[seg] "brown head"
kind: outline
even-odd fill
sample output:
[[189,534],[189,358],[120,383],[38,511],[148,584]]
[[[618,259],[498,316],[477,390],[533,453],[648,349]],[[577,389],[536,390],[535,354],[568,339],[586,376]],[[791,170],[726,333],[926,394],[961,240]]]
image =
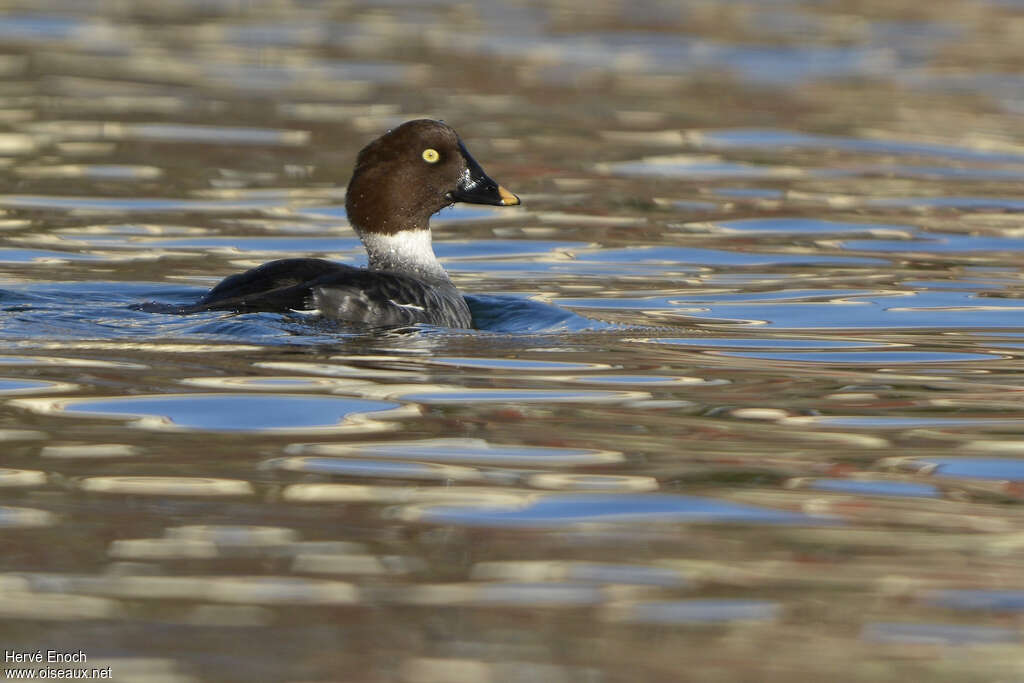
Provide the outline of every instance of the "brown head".
[[407,122],[377,138],[360,151],[346,194],[346,211],[350,222],[359,233],[393,234],[405,230],[427,230],[430,216],[456,201],[496,205],[519,205],[519,199],[490,178],[470,155],[454,130],[442,122],[424,119]]

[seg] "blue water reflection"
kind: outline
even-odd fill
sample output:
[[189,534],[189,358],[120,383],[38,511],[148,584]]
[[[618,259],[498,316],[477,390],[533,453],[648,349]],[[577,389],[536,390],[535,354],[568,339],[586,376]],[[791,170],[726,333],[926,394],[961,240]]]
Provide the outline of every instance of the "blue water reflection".
[[1003,612],[1024,612],[1024,591],[1018,590],[947,589],[930,591],[923,597],[926,604],[944,608],[962,610],[979,610]]
[[[973,292],[920,290],[897,293],[853,292],[838,292],[835,300],[824,302],[805,301],[785,302],[771,301],[789,294],[710,296],[665,296],[645,298],[564,298],[556,300],[558,304],[570,308],[582,309],[635,310],[637,323],[643,319],[644,313],[654,311],[675,312],[696,320],[742,322],[763,324],[779,329],[829,329],[834,330],[865,329],[984,328],[988,327],[1017,328],[1024,326],[1024,302],[1015,299],[977,298]],[[758,298],[770,299],[764,302],[749,302]],[[734,301],[715,301],[728,298],[739,299]]]
[[888,351],[847,352],[839,351],[819,352],[717,352],[722,355],[778,361],[808,363],[864,363],[881,365],[915,363],[930,363],[990,360],[1000,357],[994,354],[961,353],[955,352]]
[[751,266],[812,264],[831,265],[884,265],[886,260],[867,257],[845,256],[810,253],[767,253],[719,250],[690,247],[649,246],[624,249],[604,249],[599,251],[579,253],[575,258],[582,263],[658,263],[668,265],[678,263],[692,263],[704,266]]
[[815,524],[830,521],[825,518],[699,497],[662,494],[553,494],[537,496],[525,504],[510,506],[479,504],[446,504],[426,505],[407,508],[404,515],[407,519],[435,524],[450,524],[472,526],[544,527],[603,522],[610,523],[642,523],[665,522],[761,524]]
[[939,489],[932,485],[923,483],[879,480],[875,481],[852,479],[816,479],[807,484],[808,488],[816,490],[859,495],[937,498],[940,494]]
[[[739,220],[717,221],[705,223],[688,223],[678,227],[691,232],[708,232],[726,234],[784,235],[788,234],[822,236],[830,237],[837,234],[855,234],[868,233],[886,235],[896,234],[909,235],[918,231],[913,226],[872,223],[852,223],[806,218],[752,218]],[[750,196],[750,191],[728,190],[729,196]],[[716,194],[726,194],[725,190],[719,190]]]
[[927,458],[921,459],[920,463],[934,466],[934,474],[940,476],[978,478],[1019,481],[1024,481],[1024,460],[1008,458],[1004,459],[992,458],[964,457],[950,458]]
[[820,135],[777,129],[732,129],[702,131],[695,138],[700,146],[716,149],[747,148],[779,149],[784,148],[807,148],[827,150],[835,149],[852,152],[886,155],[928,156],[953,159],[995,162],[1014,162],[1024,164],[1024,153],[996,152],[955,145],[911,142],[895,139],[889,140]]
[[1016,629],[971,624],[912,622],[871,622],[864,625],[861,635],[862,640],[877,643],[894,643],[906,646],[915,645],[958,645],[1014,643],[1020,639]]
[[350,418],[398,408],[398,403],[336,397],[289,395],[209,394],[185,394],[162,396],[68,400],[58,407],[65,415],[98,418],[143,418],[139,424],[153,428],[164,426],[190,430],[211,431],[262,432],[316,430],[340,428]]

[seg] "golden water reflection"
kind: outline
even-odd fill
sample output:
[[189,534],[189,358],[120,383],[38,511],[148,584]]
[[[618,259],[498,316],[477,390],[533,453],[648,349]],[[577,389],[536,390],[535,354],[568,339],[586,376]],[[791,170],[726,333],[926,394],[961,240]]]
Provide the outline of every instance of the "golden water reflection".
[[[659,681],[993,681],[1019,678],[1022,599],[1022,284],[1024,151],[1019,8],[1014,2],[608,2],[353,3],[321,2],[88,3],[0,0],[0,442],[0,633],[8,650],[81,649],[116,680]],[[434,246],[456,284],[468,294],[479,330],[353,330],[289,315],[172,314],[228,274],[273,259],[305,255],[357,262],[365,257],[344,214],[344,192],[358,148],[387,128],[423,115],[451,122],[487,170],[524,199],[514,210],[459,205],[435,217]]]

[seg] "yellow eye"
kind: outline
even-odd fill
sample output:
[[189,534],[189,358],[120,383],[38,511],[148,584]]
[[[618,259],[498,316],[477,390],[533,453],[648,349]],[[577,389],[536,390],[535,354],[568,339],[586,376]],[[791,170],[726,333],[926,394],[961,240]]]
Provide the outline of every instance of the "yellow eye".
[[426,148],[422,153],[422,158],[427,162],[432,164],[437,162],[440,157],[439,153],[435,149],[431,148]]

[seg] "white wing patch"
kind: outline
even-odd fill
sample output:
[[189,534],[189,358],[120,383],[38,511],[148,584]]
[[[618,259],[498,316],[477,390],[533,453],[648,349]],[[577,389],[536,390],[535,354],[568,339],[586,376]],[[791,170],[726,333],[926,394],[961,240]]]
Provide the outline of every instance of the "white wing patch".
[[298,315],[311,317],[321,315],[321,310],[318,308],[311,309],[288,309],[292,312]]
[[399,303],[392,299],[389,299],[389,302],[397,307],[417,310],[422,311],[427,310],[423,307],[418,305],[412,304],[405,304]]

